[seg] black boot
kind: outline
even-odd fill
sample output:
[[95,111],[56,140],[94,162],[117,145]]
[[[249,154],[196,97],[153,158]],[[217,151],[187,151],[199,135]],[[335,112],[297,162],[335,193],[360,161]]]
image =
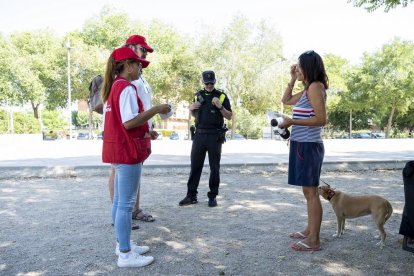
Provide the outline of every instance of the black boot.
[[196,196],[191,196],[187,195],[184,199],[179,202],[179,206],[184,206],[192,204],[194,204],[198,203],[197,198]]

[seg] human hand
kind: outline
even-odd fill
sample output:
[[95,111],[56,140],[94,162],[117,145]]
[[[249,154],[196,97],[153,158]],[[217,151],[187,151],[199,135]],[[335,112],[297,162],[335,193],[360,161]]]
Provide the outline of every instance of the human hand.
[[151,140],[156,140],[159,135],[157,131],[151,130],[150,129],[149,133],[151,137]]
[[166,114],[170,112],[171,110],[171,106],[168,104],[162,104],[157,106],[158,112],[158,113],[162,114]]
[[212,104],[218,108],[220,109],[222,106],[220,102],[219,98],[215,97],[212,99]]
[[293,123],[293,119],[292,119],[289,117],[285,115],[282,115],[283,121],[280,123],[278,125],[279,128],[289,128]]
[[296,64],[292,65],[291,64],[290,72],[291,78],[292,80],[296,80],[297,79],[296,70],[296,69],[298,65]]
[[197,101],[198,102],[192,102],[194,103],[190,104],[190,108],[189,106],[190,111],[197,109],[199,109],[199,108],[201,105],[201,103]]

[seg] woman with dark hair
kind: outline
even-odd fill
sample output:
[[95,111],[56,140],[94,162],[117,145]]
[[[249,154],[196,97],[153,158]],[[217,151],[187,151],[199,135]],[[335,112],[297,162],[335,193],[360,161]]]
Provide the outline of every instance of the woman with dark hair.
[[[285,116],[284,121],[279,127],[284,128],[292,126],[290,141],[288,183],[292,185],[301,186],[304,195],[307,202],[307,210],[308,216],[307,225],[303,231],[291,233],[289,236],[294,239],[302,239],[298,243],[291,244],[291,248],[297,251],[317,251],[321,249],[319,236],[323,212],[318,192],[319,181],[324,154],[324,147],[321,135],[322,128],[326,123],[326,89],[328,89],[328,78],[325,71],[324,64],[321,57],[315,51],[307,51],[299,56],[298,64],[292,65],[290,70],[291,80],[288,85],[282,98],[282,103],[286,105],[294,105],[292,118]],[[304,88],[300,93],[292,94],[296,80],[303,82]]]
[[170,108],[168,104],[159,105],[146,110],[137,92],[136,88],[131,82],[139,78],[143,68],[148,67],[149,61],[141,58],[131,49],[126,47],[121,47],[113,51],[108,60],[104,80],[102,94],[104,105],[104,130],[105,136],[103,141],[102,158],[103,162],[111,164],[115,169],[114,194],[112,209],[112,218],[115,228],[116,242],[115,253],[118,257],[117,266],[122,267],[141,267],[151,264],[155,258],[151,256],[142,256],[149,251],[149,246],[137,246],[131,239],[132,210],[136,199],[140,181],[142,165],[151,153],[149,127],[147,121],[157,114],[164,114],[169,112]]

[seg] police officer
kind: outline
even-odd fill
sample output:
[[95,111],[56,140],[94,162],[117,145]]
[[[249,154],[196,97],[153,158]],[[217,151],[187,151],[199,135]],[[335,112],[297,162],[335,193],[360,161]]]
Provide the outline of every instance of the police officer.
[[213,207],[217,206],[216,197],[218,193],[220,178],[219,174],[222,144],[225,142],[225,133],[226,129],[224,123],[224,118],[230,120],[232,116],[230,101],[225,93],[214,88],[216,80],[214,71],[203,71],[202,76],[204,85],[204,89],[198,91],[195,95],[194,101],[189,108],[192,114],[195,118],[195,126],[196,128],[191,151],[191,170],[187,186],[187,194],[185,198],[179,202],[180,206],[188,205],[197,203],[197,190],[203,167],[206,154],[208,152],[210,171],[209,186],[210,190],[207,195],[209,199],[208,206]]

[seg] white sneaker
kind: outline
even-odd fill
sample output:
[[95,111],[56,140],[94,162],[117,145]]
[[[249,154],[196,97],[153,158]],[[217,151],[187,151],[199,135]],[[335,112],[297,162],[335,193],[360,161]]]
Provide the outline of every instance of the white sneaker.
[[118,257],[118,261],[117,263],[118,267],[142,267],[151,264],[154,260],[155,259],[151,256],[144,256],[137,254],[133,252],[123,253],[121,252]]
[[[131,253],[132,252],[136,253],[140,255],[147,253],[151,249],[147,246],[139,246],[132,240],[130,240]],[[119,244],[118,241],[116,246],[115,253],[118,257],[120,253],[119,247]]]

